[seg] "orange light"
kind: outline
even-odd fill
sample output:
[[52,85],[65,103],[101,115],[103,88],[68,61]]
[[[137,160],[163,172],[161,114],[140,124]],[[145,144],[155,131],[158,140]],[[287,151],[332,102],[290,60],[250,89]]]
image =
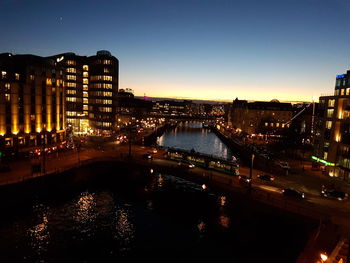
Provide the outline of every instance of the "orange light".
[[328,258],[328,257],[325,253],[321,253],[320,255],[322,262],[325,262]]

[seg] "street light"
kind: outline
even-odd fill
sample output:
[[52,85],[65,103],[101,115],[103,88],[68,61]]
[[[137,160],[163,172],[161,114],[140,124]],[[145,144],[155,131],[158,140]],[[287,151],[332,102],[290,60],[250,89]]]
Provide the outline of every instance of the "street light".
[[327,253],[320,253],[321,262],[323,263],[327,261],[328,257],[326,254]]

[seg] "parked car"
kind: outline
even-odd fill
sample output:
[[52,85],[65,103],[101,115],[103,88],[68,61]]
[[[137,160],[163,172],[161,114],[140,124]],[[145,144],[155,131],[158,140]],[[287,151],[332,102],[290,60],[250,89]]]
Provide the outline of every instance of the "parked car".
[[341,201],[346,199],[348,198],[348,194],[344,192],[338,190],[332,189],[333,190],[328,190],[324,188],[321,192],[321,195],[325,197],[330,198],[336,199]]
[[300,198],[301,199],[305,198],[305,194],[294,189],[288,188],[286,188],[282,190],[282,194],[285,196],[296,198]]
[[257,175],[257,179],[258,178],[262,180],[268,181],[272,181],[276,178],[274,176],[267,174],[263,174],[261,175]]

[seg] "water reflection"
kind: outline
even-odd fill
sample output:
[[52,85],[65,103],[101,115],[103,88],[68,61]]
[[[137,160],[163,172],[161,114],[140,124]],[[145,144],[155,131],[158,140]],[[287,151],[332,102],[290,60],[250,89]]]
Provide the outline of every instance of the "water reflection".
[[37,214],[36,223],[27,230],[30,240],[30,246],[37,255],[41,255],[43,252],[47,251],[50,241],[50,233],[48,227],[48,222],[49,208],[43,205],[44,204],[40,204],[33,207],[34,212]]
[[223,158],[232,159],[233,154],[221,140],[213,133],[210,130],[201,128],[203,124],[199,123],[182,123],[180,126],[173,130],[167,132],[157,140],[158,145],[165,147],[179,148],[180,149],[189,150],[193,149],[198,152],[217,156]]
[[219,218],[219,224],[223,227],[227,229],[230,227],[231,223],[231,219],[226,215],[220,215]]
[[131,220],[130,210],[129,212],[126,208],[120,207],[119,207],[116,212],[116,233],[115,238],[118,240],[120,248],[119,250],[122,252],[126,252],[130,250],[131,250],[133,241],[135,237],[135,233],[134,226]]
[[93,194],[86,192],[82,192],[75,205],[75,212],[73,215],[73,220],[77,223],[76,225],[76,229],[81,233],[85,234],[89,236],[93,234],[93,228],[91,228],[91,226],[96,218],[97,217],[97,213],[95,208],[96,206],[96,202]]

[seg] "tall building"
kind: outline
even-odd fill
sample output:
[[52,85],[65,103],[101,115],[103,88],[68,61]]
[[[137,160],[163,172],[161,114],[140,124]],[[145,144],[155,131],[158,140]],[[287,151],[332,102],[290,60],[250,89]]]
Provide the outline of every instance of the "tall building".
[[64,85],[66,89],[66,110],[67,124],[77,133],[83,133],[92,132],[100,134],[110,134],[114,129],[115,125],[117,101],[119,70],[119,61],[107,51],[98,51],[95,56],[79,56],[73,53],[65,53],[56,55],[51,58],[56,59],[57,63],[63,67],[65,72],[64,81]]
[[31,147],[43,145],[54,145],[65,141],[65,92],[63,84],[63,73],[62,69],[53,59],[30,55],[13,55],[9,53],[2,53],[0,57],[0,151],[22,151]]
[[346,71],[348,73],[337,76],[335,85],[334,94],[329,96],[321,96],[319,100],[319,106],[316,113],[315,122],[314,154],[313,159],[323,165],[325,165],[326,171],[329,176],[336,177],[340,177],[347,181],[349,180],[350,164],[350,71]]

